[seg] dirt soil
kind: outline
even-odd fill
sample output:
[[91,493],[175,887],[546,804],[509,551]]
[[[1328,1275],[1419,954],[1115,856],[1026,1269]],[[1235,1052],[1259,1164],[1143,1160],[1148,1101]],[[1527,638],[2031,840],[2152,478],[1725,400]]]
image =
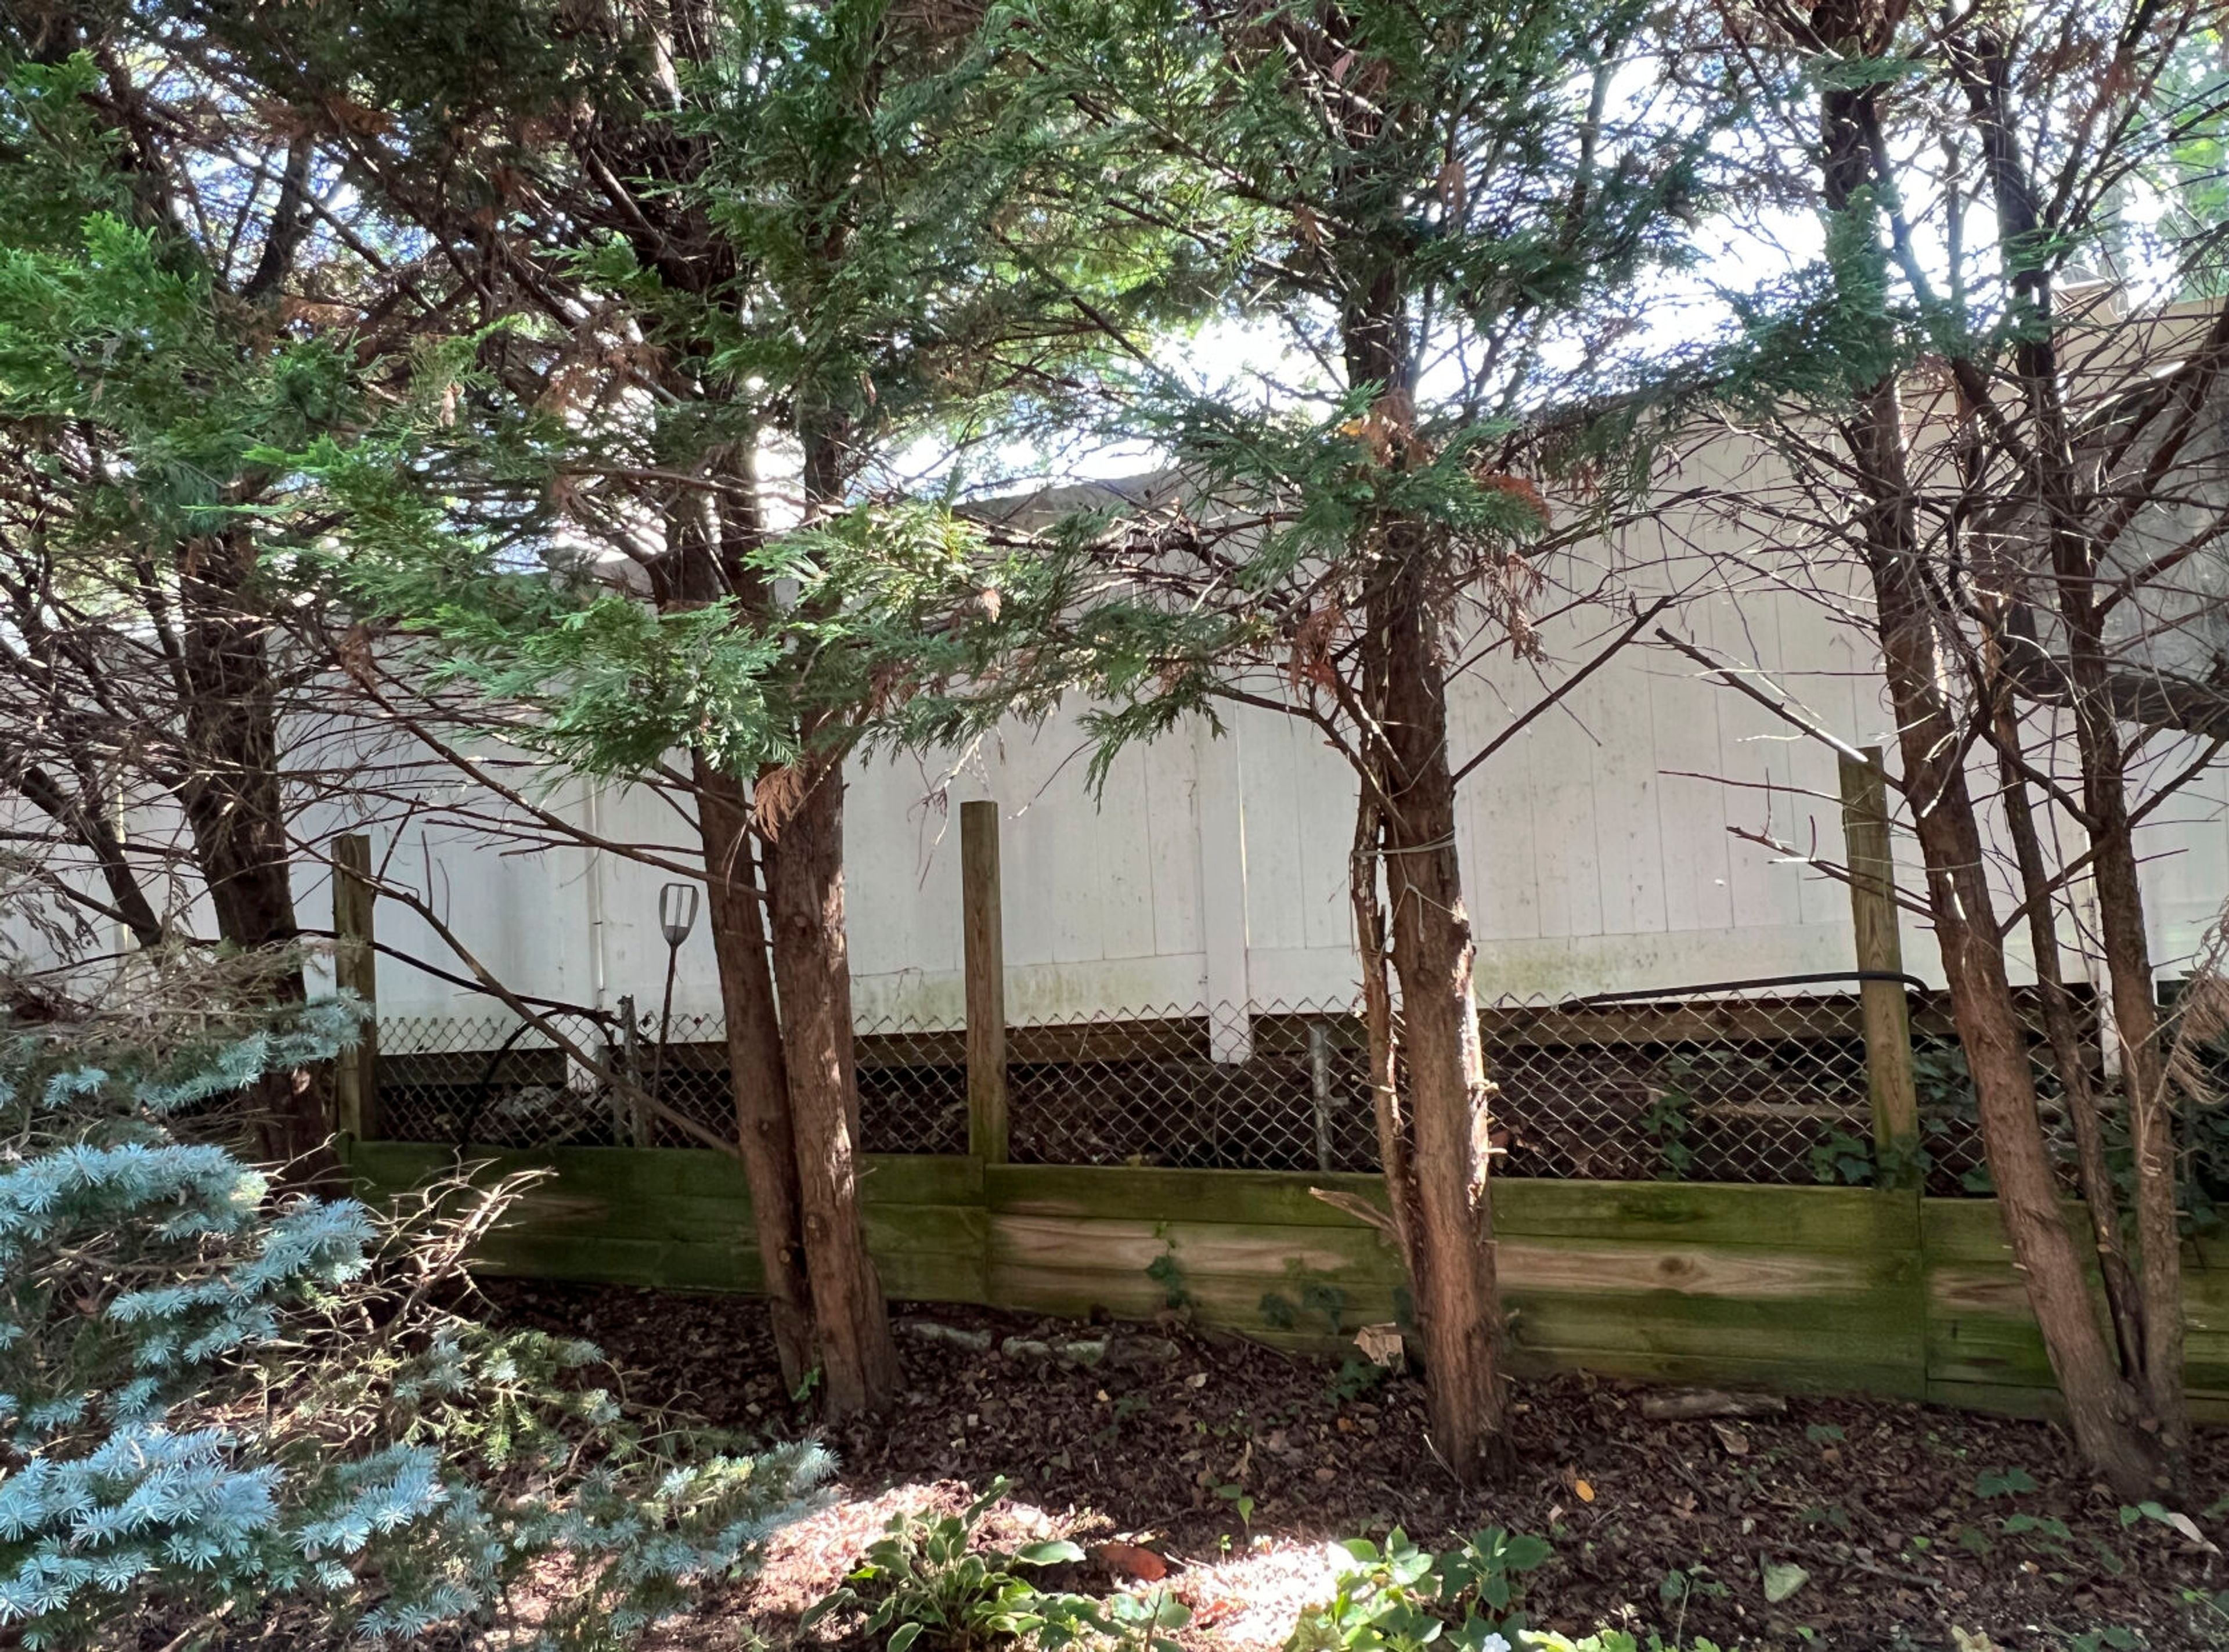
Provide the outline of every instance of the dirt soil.
[[[1580,1373],[1518,1385],[1515,1476],[1486,1491],[1459,1488],[1429,1451],[1418,1380],[1200,1333],[1173,1319],[1151,1327],[1090,1327],[967,1308],[898,1308],[908,1386],[895,1416],[828,1432],[842,1475],[832,1505],[778,1538],[758,1578],[724,1595],[667,1638],[671,1648],[736,1647],[754,1632],[793,1645],[797,1615],[834,1585],[890,1514],[909,1507],[955,1507],[1000,1475],[1013,1488],[990,1533],[1001,1542],[1057,1534],[1153,1550],[1193,1614],[1189,1646],[1277,1647],[1301,1605],[1328,1595],[1325,1543],[1402,1527],[1424,1546],[1490,1525],[1551,1538],[1557,1556],[1532,1578],[1527,1599],[1535,1625],[1577,1634],[1603,1625],[1711,1638],[1728,1648],[1941,1649],[1944,1652],[2229,1648],[2229,1618],[2207,1600],[2229,1585],[2223,1556],[2119,1502],[2075,1468],[2065,1437],[2052,1426],[1896,1402],[1792,1397],[1782,1415],[1667,1422],[1643,1417],[1641,1387]],[[684,1407],[716,1423],[787,1438],[811,1426],[780,1389],[762,1308],[738,1298],[492,1280],[485,1286],[502,1320],[592,1338],[627,1372],[630,1398]],[[2200,1437],[2192,1509],[2209,1538],[2229,1527],[2229,1430]],[[1047,1583],[1095,1592],[1134,1585],[1140,1565],[1095,1559]],[[1761,1578],[1766,1564],[1801,1566],[1809,1578],[1780,1605],[1767,1604]],[[1037,1349],[1104,1337],[1108,1348],[1095,1366]],[[989,1334],[987,1349],[950,1340],[954,1331]]]

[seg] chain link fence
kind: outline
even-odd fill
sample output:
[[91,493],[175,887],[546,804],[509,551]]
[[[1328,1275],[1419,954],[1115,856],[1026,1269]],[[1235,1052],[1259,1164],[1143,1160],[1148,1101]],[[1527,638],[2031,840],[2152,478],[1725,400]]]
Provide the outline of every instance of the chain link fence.
[[[1987,1195],[1992,1190],[1981,1136],[1976,1099],[1967,1059],[1956,1034],[1946,993],[1914,995],[1912,1065],[1918,1101],[1925,1191],[1944,1197]],[[2077,1190],[2075,1138],[2065,1104],[2065,1085],[2050,1044],[2041,988],[2016,987],[2014,993],[2052,1158],[2064,1186],[2071,1193]],[[2085,985],[2071,990],[2078,1055],[2110,1138],[2124,1133],[2125,1110],[2118,1078],[2108,1072],[2095,994]]]
[[1125,1016],[1097,1016],[1008,1030],[1010,1154],[1015,1163],[1332,1171],[1375,1168],[1377,1149],[1361,1029],[1346,1006],[1279,1005],[1247,1012],[1237,1006],[1194,1005]]
[[[390,1139],[493,1147],[610,1145],[633,1141],[637,1132],[606,1084],[537,1028],[502,1014],[474,1017],[401,1017],[380,1019],[378,1077],[382,1131]],[[546,1019],[614,1071],[623,1064],[623,1036],[615,1020],[561,1011]]]
[[[1526,1178],[1860,1185],[1878,1176],[1859,1003],[1854,994],[1791,997],[1672,995],[1609,1005],[1503,999],[1481,1009],[1499,1173]],[[1362,1025],[1349,1004],[1306,1002],[1240,1007],[1182,1005],[1008,1029],[1010,1157],[1021,1163],[1325,1171],[1375,1171],[1378,1151]],[[391,1018],[381,1022],[381,1090],[389,1136],[475,1147],[706,1145],[700,1138],[651,1113],[530,1025],[487,1018]],[[965,1028],[887,1017],[863,1023],[854,1035],[863,1147],[872,1154],[962,1154],[968,1145]],[[662,1043],[654,1019],[568,1012],[549,1018],[594,1059],[715,1136],[734,1130],[728,1051],[717,1017],[678,1017]],[[1911,993],[1915,1070],[1928,1191],[1950,1195],[1987,1192],[1970,1080],[1943,1003]],[[2040,1086],[2066,1162],[2072,1155],[2038,1005],[2024,997]],[[2078,1005],[2092,1076],[2107,1096],[2093,1013]]]
[[1612,1180],[1663,1180],[1776,1183],[1834,1181],[1872,1155],[1871,1107],[1857,1000],[1847,997],[1673,999],[1597,1006],[1500,1002],[1483,1016],[1492,1072],[1499,1089],[1496,1109],[1502,1174]]
[[[1545,1009],[1504,1005],[1486,1012],[1488,1046],[1495,1054],[1505,1174],[1588,1178],[1866,1185],[1880,1177],[1860,1001],[1853,994],[1796,997],[1679,998]],[[1917,1167],[1929,1193],[1975,1197],[1989,1192],[1974,1089],[1944,993],[1906,991],[1919,1129]],[[2036,989],[2015,993],[2052,1150],[2072,1189],[2074,1143]],[[2084,988],[2073,1003],[2081,1055],[2102,1106],[2115,1106],[2113,1086],[2106,1076],[2094,1006]]]
[[888,1154],[965,1154],[968,1148],[968,1094],[965,1026],[937,1025],[890,1015],[855,1025],[854,1058],[859,1098],[862,1150]]
[[[1481,1009],[1499,1173],[1525,1177],[1775,1182],[1866,1180],[1872,1172],[1868,1090],[1856,1000],[1680,1001],[1594,1007],[1508,999]],[[1249,1018],[1232,1008],[1166,1010],[1151,1018],[1095,1018],[1009,1032],[1012,1153],[1016,1162],[1334,1171],[1375,1171],[1379,1157],[1363,1026],[1348,1004],[1297,1003],[1259,1006]]]
[[[729,1057],[722,1017],[677,1014],[663,1040],[657,1018],[570,1011],[543,1018],[596,1064],[589,1067],[541,1029],[508,1016],[383,1018],[380,1024],[380,1089],[384,1134],[391,1139],[486,1147],[560,1146],[704,1147],[703,1140],[633,1100],[635,1090],[717,1137],[731,1138],[736,1128]],[[965,1153],[968,1141],[964,1032],[890,1018],[857,1029],[855,1049],[864,1151],[876,1153]],[[631,1077],[633,1086],[609,1083],[598,1069]]]

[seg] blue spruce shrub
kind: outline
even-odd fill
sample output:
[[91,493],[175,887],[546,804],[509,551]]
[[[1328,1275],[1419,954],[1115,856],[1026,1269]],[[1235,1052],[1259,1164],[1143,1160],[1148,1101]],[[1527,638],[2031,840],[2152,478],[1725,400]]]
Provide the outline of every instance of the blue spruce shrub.
[[817,1447],[742,1451],[735,1440],[621,1405],[590,1379],[601,1358],[592,1346],[533,1333],[498,1333],[448,1307],[471,1241],[524,1183],[436,1187],[402,1215],[381,1215],[357,1200],[286,1194],[222,1145],[182,1140],[170,1120],[282,1069],[328,1058],[353,1038],[361,1008],[344,997],[273,1012],[194,1016],[190,1034],[161,1047],[65,1027],[0,1028],[0,1631],[35,1649],[94,1645],[151,1621],[254,1623],[285,1614],[297,1640],[352,1634],[400,1642],[487,1619],[530,1568],[556,1598],[528,1645],[619,1646],[689,1604],[699,1585],[736,1572],[826,1473]]

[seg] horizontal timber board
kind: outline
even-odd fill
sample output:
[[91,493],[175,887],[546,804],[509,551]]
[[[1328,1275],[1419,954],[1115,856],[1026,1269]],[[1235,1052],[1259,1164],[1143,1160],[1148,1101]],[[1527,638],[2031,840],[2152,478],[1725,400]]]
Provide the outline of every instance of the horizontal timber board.
[[[1998,1316],[1964,1315],[1954,1318],[1935,1315],[1927,1323],[1927,1364],[1930,1379],[2007,1381],[2052,1387],[2054,1381],[2041,1337],[2031,1321]],[[2191,1336],[2186,1347],[2185,1378],[2194,1390],[2229,1390],[2229,1340],[2218,1333]]]
[[1644,1295],[1579,1295],[1512,1291],[1512,1338],[1518,1347],[1545,1350],[1601,1349],[1767,1360],[1792,1366],[1906,1366],[1917,1378],[1923,1371],[1923,1327],[1891,1299],[1861,1305]]
[[[1010,1266],[993,1259],[987,1272],[992,1300],[1003,1308],[1081,1319],[1102,1312],[1119,1318],[1148,1320],[1172,1308],[1171,1295],[1179,1295],[1182,1308],[1206,1324],[1254,1334],[1278,1331],[1351,1336],[1359,1326],[1395,1318],[1395,1294],[1391,1283],[1366,1281],[1339,1283],[1339,1332],[1333,1333],[1323,1312],[1301,1306],[1293,1289],[1279,1277],[1182,1276],[1168,1287],[1139,1272],[1037,1265]],[[1286,1315],[1264,1310],[1265,1298],[1283,1295],[1294,1311],[1292,1326],[1277,1322]]]
[[[1930,1198],[1921,1201],[1922,1244],[1931,1263],[2012,1263],[2012,1251],[1995,1198],[1961,1199]],[[2062,1206],[2065,1223],[2079,1250],[2087,1255],[2093,1244],[2087,1211],[2079,1202],[2069,1199]],[[2203,1259],[2196,1246],[2185,1246],[2186,1267],[2203,1268]]]
[[[1958,1409],[2021,1417],[2043,1417],[2064,1421],[2064,1407],[2054,1387],[1975,1380],[1930,1379],[1925,1394],[1929,1402]],[[2229,1390],[2201,1391],[2194,1387],[2187,1398],[2192,1420],[2205,1424],[2229,1423]]]
[[[1908,1253],[1779,1253],[1753,1247],[1673,1245],[1577,1239],[1551,1243],[1508,1237],[1496,1244],[1502,1276],[1507,1288],[1583,1294],[1635,1293],[1863,1305],[1885,1294],[1904,1312],[1917,1302],[1917,1261]],[[1225,1276],[1274,1282],[1282,1277],[1342,1282],[1350,1277],[1395,1282],[1398,1264],[1374,1230],[1262,1226],[1239,1224],[1074,1218],[1002,1212],[993,1218],[990,1244],[993,1263],[1011,1270],[1035,1266],[1141,1274],[1166,1256],[1179,1278]]]
[[[1991,1200],[1934,1200],[1866,1189],[1503,1180],[1496,1184],[1500,1260],[1524,1358],[1642,1375],[1686,1372],[1724,1381],[1781,1371],[1806,1386],[1910,1393],[1921,1380],[1950,1396],[2047,1386],[2051,1376]],[[1376,1229],[1313,1196],[1316,1187],[1382,1204],[1376,1176],[1135,1167],[989,1167],[966,1156],[888,1156],[862,1161],[869,1243],[891,1295],[1081,1315],[1097,1309],[1146,1319],[1166,1308],[1172,1282],[1202,1320],[1291,1346],[1326,1346],[1393,1313],[1398,1266]],[[699,1149],[573,1148],[471,1154],[489,1173],[549,1169],[479,1258],[488,1270],[686,1289],[755,1291],[761,1284],[742,1171],[733,1159]],[[2208,1238],[2187,1251],[2190,1373],[2194,1391],[2229,1395],[2229,1246]],[[350,1142],[350,1164],[373,1190],[401,1190],[449,1172],[458,1158],[440,1144]],[[1171,1282],[1146,1273],[1165,1254],[1177,1265]]]
[[1312,1188],[1326,1188],[1384,1205],[1384,1180],[1376,1175],[1180,1169],[1145,1167],[1058,1167],[989,1166],[985,1175],[988,1200],[994,1212],[1049,1217],[1183,1220],[1212,1213],[1218,1220],[1242,1224],[1342,1227],[1361,1231],[1363,1223],[1313,1196]]
[[1804,1250],[1870,1251],[1916,1249],[1919,1237],[1918,1213],[1912,1196],[1860,1188],[1794,1187],[1727,1184],[1601,1182],[1505,1178],[1493,1184],[1496,1233],[1545,1237],[1663,1238]]
[[[1961,1263],[1954,1265],[1930,1265],[1926,1275],[1930,1317],[1942,1322],[1998,1321],[2026,1327],[2033,1335],[2032,1315],[2023,1276],[2012,1267]],[[2220,1276],[2185,1274],[2183,1292],[2185,1337],[2193,1360],[2200,1358],[2200,1350],[2218,1345],[2229,1350],[2229,1290],[2225,1290]]]
[[1915,1399],[1922,1398],[1925,1385],[1917,1364],[1871,1365],[1853,1360],[1802,1362],[1739,1357],[1718,1351],[1693,1354],[1641,1351],[1630,1348],[1555,1347],[1534,1349],[1518,1345],[1512,1347],[1508,1366],[1516,1375],[1541,1376],[1573,1369],[1647,1383],[1752,1387],[1792,1393],[1861,1394]]
[[476,1271],[566,1282],[607,1283],[661,1289],[756,1293],[763,1288],[763,1276],[755,1252],[745,1249],[662,1241],[571,1237],[498,1231],[475,1250],[472,1263]]
[[[748,1202],[691,1195],[658,1196],[577,1192],[568,1180],[562,1179],[538,1187],[523,1198],[504,1219],[504,1229],[581,1237],[601,1234],[616,1238],[666,1239],[700,1244],[751,1244],[755,1237]],[[949,1205],[903,1205],[878,1202],[863,1205],[863,1217],[870,1247],[879,1250],[982,1254],[991,1218],[982,1207]]]
[[[756,1294],[763,1289],[763,1276],[756,1252],[749,1249],[671,1242],[575,1237],[499,1232],[486,1239],[473,1257],[474,1270],[495,1275],[670,1289]],[[877,1253],[875,1260],[886,1292],[902,1301],[980,1302],[986,1287],[980,1257]]]
[[[989,1166],[964,1156],[876,1155],[864,1160],[863,1196],[869,1204],[987,1204],[994,1211],[1052,1216],[1182,1220],[1209,1212],[1228,1222],[1359,1228],[1357,1218],[1313,1196],[1317,1187],[1383,1206],[1383,1180],[1374,1175],[1111,1167]],[[1911,1198],[1864,1189],[1704,1184],[1589,1182],[1511,1178],[1495,1182],[1496,1230],[1502,1234],[1603,1237],[1669,1236],[1700,1242],[1808,1249],[1863,1250],[1913,1247],[1919,1235]],[[571,1187],[748,1199],[741,1165],[723,1155],[699,1149],[588,1148],[475,1152],[466,1162],[489,1162],[496,1171],[554,1168]],[[456,1161],[450,1149],[438,1145],[360,1141],[350,1149],[357,1173],[383,1186],[401,1188],[446,1171]],[[1995,1223],[1992,1201],[1927,1201],[1960,1212],[1978,1205],[1985,1225]]]
[[[1497,1234],[1603,1237],[1670,1237],[1723,1244],[1856,1251],[1917,1248],[1917,1212],[1912,1196],[1858,1189],[1707,1184],[1619,1183],[1504,1178],[1493,1183]],[[1314,1196],[1318,1187],[1384,1207],[1384,1182],[1376,1175],[1180,1169],[1166,1167],[992,1166],[986,1176],[993,1210],[1041,1216],[1181,1221],[1211,1212],[1221,1221],[1287,1225],[1362,1226],[1354,1217]]]
[[[723,1154],[700,1149],[590,1147],[515,1149],[475,1147],[461,1156],[464,1164],[487,1165],[494,1173],[538,1169],[555,1171],[571,1189],[733,1198],[748,1208],[748,1189],[740,1161]],[[963,1155],[865,1155],[861,1161],[861,1193],[864,1203],[981,1205],[984,1196],[983,1162]],[[460,1161],[453,1149],[440,1144],[374,1141],[351,1143],[348,1156],[353,1173],[382,1187],[399,1191],[450,1171]]]
[[[1527,1289],[1513,1281],[1508,1295],[1514,1347],[1554,1357],[1572,1350],[1768,1363],[1795,1369],[1891,1368],[1905,1373],[1896,1392],[1914,1392],[1924,1375],[1923,1326],[1893,1298],[1815,1302],[1680,1295],[1658,1292],[1574,1293]],[[1171,1308],[1172,1292],[1183,1308],[1204,1322],[1249,1333],[1337,1336],[1396,1315],[1396,1289],[1391,1279],[1179,1275],[1166,1283],[1134,1271],[994,1258],[987,1273],[993,1300],[1003,1306],[1082,1318],[1102,1313],[1143,1320]],[[1328,1305],[1309,1286],[1335,1293]]]
[[1497,1242],[1496,1254],[1506,1288],[1573,1294],[1628,1293],[1792,1302],[1864,1303],[1883,1295],[1917,1306],[1917,1261],[1908,1253],[1881,1254],[1776,1252],[1754,1247],[1647,1244],[1635,1242],[1567,1239],[1552,1243],[1511,1237]]
[[1398,1276],[1398,1264],[1371,1229],[1183,1223],[1035,1216],[1001,1212],[992,1218],[989,1250],[995,1264],[1014,1268],[1038,1266],[1147,1276],[1146,1271],[1167,1256],[1179,1277],[1233,1276],[1271,1283],[1289,1274],[1366,1276],[1384,1280],[1389,1289]]

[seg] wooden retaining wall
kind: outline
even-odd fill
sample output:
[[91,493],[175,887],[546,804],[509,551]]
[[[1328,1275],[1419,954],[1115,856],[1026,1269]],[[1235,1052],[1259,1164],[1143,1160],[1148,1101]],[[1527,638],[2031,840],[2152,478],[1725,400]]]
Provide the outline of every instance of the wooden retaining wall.
[[[2050,1375],[1991,1201],[1924,1199],[1911,1192],[1853,1188],[1510,1180],[1496,1185],[1500,1258],[1519,1368],[1584,1368],[1619,1376],[1887,1395],[2025,1412],[2049,1406]],[[958,1156],[870,1158],[864,1192],[870,1243],[893,1299],[969,1303],[1071,1316],[1149,1317],[1179,1291],[1199,1320],[1282,1344],[1327,1346],[1397,1314],[1399,1270],[1375,1230],[1311,1197],[1312,1186],[1379,1197],[1376,1177],[1280,1173],[1010,1166]],[[483,1248],[479,1265],[491,1273],[699,1290],[756,1291],[761,1282],[740,1165],[710,1151],[562,1147],[491,1155],[486,1174],[536,1167],[553,1171]],[[2229,1420],[2229,1247],[2204,1242],[2187,1248],[2188,1360],[2197,1414]],[[401,1191],[455,1164],[440,1146],[355,1142],[351,1165],[370,1192]]]

